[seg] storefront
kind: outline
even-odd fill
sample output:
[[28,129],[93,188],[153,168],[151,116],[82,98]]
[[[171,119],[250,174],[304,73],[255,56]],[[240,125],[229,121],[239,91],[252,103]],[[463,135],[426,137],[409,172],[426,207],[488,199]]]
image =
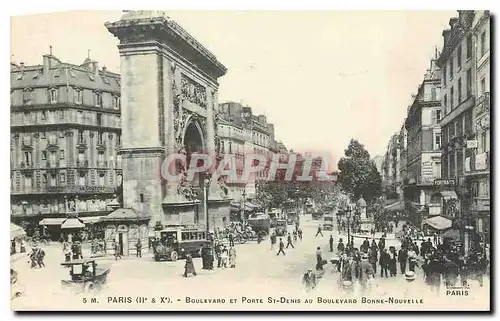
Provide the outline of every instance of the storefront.
[[138,240],[140,239],[143,251],[147,251],[148,247],[148,235],[149,237],[148,225],[149,217],[145,217],[141,215],[134,210],[129,208],[128,209],[120,208],[114,211],[100,220],[103,225],[105,237],[106,253],[114,253],[114,246],[116,242],[119,246],[119,250],[120,254],[125,256],[136,255],[136,245]]

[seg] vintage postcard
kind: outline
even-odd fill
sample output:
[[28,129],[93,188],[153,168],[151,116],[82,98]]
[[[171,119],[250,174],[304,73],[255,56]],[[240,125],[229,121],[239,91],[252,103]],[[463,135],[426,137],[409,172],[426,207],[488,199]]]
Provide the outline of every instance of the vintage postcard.
[[490,11],[481,10],[433,11],[123,11],[80,11],[12,17],[10,81],[10,176],[11,180],[10,305],[14,311],[108,310],[307,311],[490,311],[490,166]]

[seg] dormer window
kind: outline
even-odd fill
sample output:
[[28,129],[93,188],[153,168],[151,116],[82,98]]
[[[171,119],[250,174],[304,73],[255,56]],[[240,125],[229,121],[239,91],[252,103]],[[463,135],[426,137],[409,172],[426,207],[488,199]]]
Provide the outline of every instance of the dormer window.
[[102,94],[99,92],[94,92],[94,103],[96,107],[101,107],[102,105]]
[[83,98],[82,91],[79,89],[74,89],[74,100],[75,104],[82,104]]
[[53,103],[57,103],[58,100],[57,89],[53,88],[49,90],[50,98],[50,102]]

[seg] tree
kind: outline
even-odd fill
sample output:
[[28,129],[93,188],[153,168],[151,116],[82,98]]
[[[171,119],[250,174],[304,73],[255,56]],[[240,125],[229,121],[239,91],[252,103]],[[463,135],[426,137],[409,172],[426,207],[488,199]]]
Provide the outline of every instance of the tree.
[[338,164],[339,174],[338,179],[344,191],[357,199],[363,196],[366,201],[370,201],[382,194],[382,182],[380,174],[377,169],[375,163],[371,160],[369,152],[356,139],[351,139],[348,147],[345,151],[345,156],[341,158]]

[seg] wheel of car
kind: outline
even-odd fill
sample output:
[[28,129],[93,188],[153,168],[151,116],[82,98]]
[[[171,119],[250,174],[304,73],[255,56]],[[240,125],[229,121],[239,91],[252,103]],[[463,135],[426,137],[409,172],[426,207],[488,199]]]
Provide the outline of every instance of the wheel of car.
[[155,254],[154,256],[154,260],[157,261],[161,260],[160,259],[159,255]]
[[178,254],[177,251],[172,251],[170,256],[171,260],[175,262],[175,260],[176,262],[178,258]]
[[93,282],[90,282],[86,283],[85,287],[85,291],[88,292],[89,292],[93,291],[95,286],[94,286]]

